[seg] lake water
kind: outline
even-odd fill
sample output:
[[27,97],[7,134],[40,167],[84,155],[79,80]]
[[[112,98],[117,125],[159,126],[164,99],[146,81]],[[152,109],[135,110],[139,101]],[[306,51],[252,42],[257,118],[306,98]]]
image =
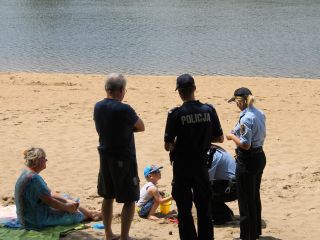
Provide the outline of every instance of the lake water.
[[0,71],[103,73],[114,71],[130,74],[175,75],[186,72],[199,75],[278,76],[316,78],[320,78],[320,0],[199,0],[195,1],[191,0],[0,0]]

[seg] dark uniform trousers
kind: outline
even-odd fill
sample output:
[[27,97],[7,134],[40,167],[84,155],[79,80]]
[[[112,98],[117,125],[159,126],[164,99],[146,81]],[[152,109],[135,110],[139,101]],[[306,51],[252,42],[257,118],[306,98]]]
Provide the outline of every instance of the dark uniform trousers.
[[211,207],[212,219],[214,223],[214,225],[218,225],[223,224],[229,221],[232,221],[234,216],[233,211],[224,203],[226,202],[235,201],[237,198],[237,192],[235,179],[231,180],[215,180],[211,181],[212,198],[211,203]]
[[[210,184],[208,174],[208,169],[205,167],[200,173],[195,170],[185,171],[177,170],[174,165],[172,188],[172,195],[176,203],[178,211],[179,229],[180,240],[213,240],[213,228],[210,211],[210,198],[211,194],[210,189]],[[194,202],[196,208],[198,221],[197,225],[198,227],[198,235],[195,227],[193,217],[191,212],[192,206],[192,202]]]
[[243,240],[256,240],[261,234],[261,210],[260,188],[262,175],[266,164],[266,157],[261,147],[261,150],[255,151],[254,150],[248,151],[237,151],[237,160],[236,175],[238,195],[238,201],[240,216],[240,238]]

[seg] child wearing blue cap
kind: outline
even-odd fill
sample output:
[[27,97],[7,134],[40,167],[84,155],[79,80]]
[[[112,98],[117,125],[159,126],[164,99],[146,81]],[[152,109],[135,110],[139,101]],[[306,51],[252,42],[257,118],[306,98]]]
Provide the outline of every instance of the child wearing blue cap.
[[160,169],[164,168],[153,165],[152,165],[150,166],[145,167],[144,171],[144,175],[147,181],[147,182],[140,190],[140,198],[137,203],[138,211],[138,215],[143,218],[147,218],[153,220],[158,220],[159,218],[155,216],[155,213],[159,205],[160,204],[165,203],[173,199],[172,198],[171,196],[165,197],[164,196],[158,189],[156,185],[161,178],[161,174]]

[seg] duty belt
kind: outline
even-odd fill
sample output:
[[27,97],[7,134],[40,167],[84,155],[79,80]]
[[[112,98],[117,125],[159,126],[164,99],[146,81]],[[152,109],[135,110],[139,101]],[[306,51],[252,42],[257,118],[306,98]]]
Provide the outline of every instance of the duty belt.
[[263,148],[261,145],[260,147],[252,148],[251,148],[247,150],[243,150],[245,149],[238,148],[235,150],[236,154],[239,152],[250,154],[248,153],[258,153],[263,152]]

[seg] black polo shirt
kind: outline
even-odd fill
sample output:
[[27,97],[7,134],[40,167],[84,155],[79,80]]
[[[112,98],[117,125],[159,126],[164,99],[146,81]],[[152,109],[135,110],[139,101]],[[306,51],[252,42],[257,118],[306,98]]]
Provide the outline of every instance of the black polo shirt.
[[168,143],[174,143],[174,149],[171,153],[171,159],[178,166],[185,168],[203,167],[205,163],[204,157],[209,148],[213,138],[223,135],[223,133],[219,119],[213,106],[208,104],[204,104],[199,101],[187,101],[189,102],[184,102],[182,106],[173,109],[169,111],[166,125],[164,141]]
[[96,104],[94,110],[94,117],[97,133],[98,131],[99,139],[100,149],[111,154],[127,156],[135,158],[136,157],[135,148],[134,133],[133,135],[134,125],[138,121],[138,117],[136,113],[132,107],[117,100],[107,98],[97,103]]

